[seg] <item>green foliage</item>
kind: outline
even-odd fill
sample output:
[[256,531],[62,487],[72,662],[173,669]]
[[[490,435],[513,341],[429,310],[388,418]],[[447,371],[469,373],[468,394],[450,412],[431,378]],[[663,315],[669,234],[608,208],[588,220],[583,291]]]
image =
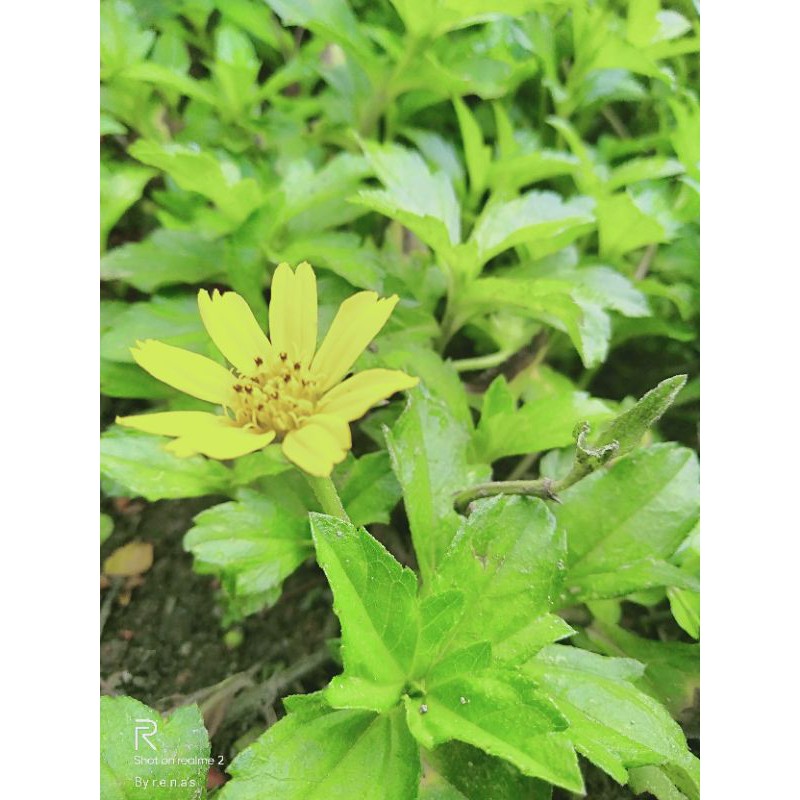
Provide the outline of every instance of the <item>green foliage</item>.
[[[699,307],[699,14],[691,4],[643,0],[552,3],[541,0],[378,0],[239,0],[157,3],[146,0],[101,0],[101,388],[106,429],[101,436],[102,489],[106,497],[209,498],[183,541],[197,571],[220,579],[226,624],[272,606],[291,572],[315,557],[328,579],[342,630],[343,672],[313,695],[285,699],[287,714],[235,759],[221,800],[302,798],[400,800],[538,800],[584,789],[582,756],[631,791],[671,799],[698,797],[698,767],[679,725],[695,700],[700,632],[697,431]],[[223,361],[203,331],[196,302],[198,288],[233,289],[244,297],[263,326],[274,266],[310,260],[318,274],[321,336],[342,300],[359,289],[400,296],[392,318],[355,367],[401,369],[420,378],[420,387],[352,424],[353,452],[331,476],[349,521],[331,516],[276,445],[230,462],[172,456],[162,438],[112,426],[112,418],[140,410],[212,409],[172,390],[140,370],[129,350],[140,339],[155,338]],[[167,720],[130,698],[103,698],[103,797],[140,797],[146,791],[132,785],[133,719],[153,718],[173,752],[208,756],[208,742],[196,709],[179,709]],[[186,767],[200,789],[158,789],[165,798],[204,796],[206,768]],[[636,620],[651,613],[670,628],[660,637]],[[161,777],[170,767],[138,767],[142,776]],[[112,518],[101,515],[101,540],[112,534]]]
[[205,797],[206,777],[210,763],[210,745],[199,709],[195,706],[182,707],[167,718],[161,716],[157,711],[130,697],[101,697],[100,705],[101,727],[100,769],[101,795],[105,800],[139,800],[156,794],[169,800],[190,800]]

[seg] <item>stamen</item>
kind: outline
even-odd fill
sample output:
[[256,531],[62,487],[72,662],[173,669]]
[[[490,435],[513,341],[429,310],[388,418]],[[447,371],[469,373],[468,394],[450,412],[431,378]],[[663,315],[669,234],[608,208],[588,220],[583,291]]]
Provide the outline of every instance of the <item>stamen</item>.
[[260,356],[256,356],[254,360],[256,366],[259,367],[263,364],[263,360]]
[[288,354],[285,352],[281,352],[279,355],[281,361],[286,361],[288,357]]

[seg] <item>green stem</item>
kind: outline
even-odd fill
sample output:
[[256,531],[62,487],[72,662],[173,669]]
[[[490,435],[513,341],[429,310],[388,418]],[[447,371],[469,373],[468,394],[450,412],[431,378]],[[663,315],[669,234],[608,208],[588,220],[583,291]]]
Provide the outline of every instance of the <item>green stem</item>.
[[337,517],[349,523],[351,521],[343,505],[335,485],[330,477],[317,477],[304,473],[306,478],[323,510],[328,515]]
[[452,362],[453,367],[459,372],[464,372],[488,369],[502,364],[516,352],[514,349],[507,349],[481,356],[471,358],[459,359]]

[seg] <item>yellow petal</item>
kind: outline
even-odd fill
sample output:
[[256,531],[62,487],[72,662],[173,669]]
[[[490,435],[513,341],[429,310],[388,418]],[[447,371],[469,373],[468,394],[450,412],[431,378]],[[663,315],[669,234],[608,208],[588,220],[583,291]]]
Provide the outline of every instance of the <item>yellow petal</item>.
[[196,411],[174,411],[115,418],[118,424],[153,434],[172,436],[185,436],[206,430],[210,427],[217,427],[225,417],[211,413]]
[[272,349],[270,343],[245,300],[234,292],[221,293],[215,289],[212,296],[205,290],[199,290],[198,303],[202,320],[210,336],[223,355],[241,373],[251,376],[257,366],[270,358]]
[[286,263],[279,264],[272,278],[269,317],[270,336],[275,353],[286,352],[292,360],[297,360],[309,365],[314,354],[317,336],[317,291],[315,274],[308,262],[302,262],[294,272]]
[[348,421],[352,421],[364,415],[369,408],[398,391],[412,388],[417,385],[419,379],[398,370],[372,369],[358,373],[332,388],[321,400],[318,407],[321,412],[337,416]]
[[225,404],[229,402],[234,378],[231,373],[219,364],[201,355],[154,340],[147,340],[142,342],[137,342],[137,346],[131,349],[131,353],[138,364],[157,379],[177,389],[200,399],[217,404]]
[[358,357],[385,324],[399,299],[396,295],[379,300],[377,293],[365,291],[355,294],[342,303],[321,346],[314,359],[312,370],[318,376],[319,390],[323,392],[335,385],[346,375]]
[[314,415],[302,428],[289,432],[284,439],[282,448],[286,457],[306,472],[317,477],[329,476],[334,466],[345,458],[347,451],[350,447],[350,435],[349,428],[343,420],[327,415]]
[[257,433],[247,429],[232,426],[224,422],[224,418],[220,416],[221,424],[181,436],[168,444],[165,449],[180,457],[185,457],[200,453],[215,459],[223,460],[237,458],[267,446],[275,437],[275,432]]

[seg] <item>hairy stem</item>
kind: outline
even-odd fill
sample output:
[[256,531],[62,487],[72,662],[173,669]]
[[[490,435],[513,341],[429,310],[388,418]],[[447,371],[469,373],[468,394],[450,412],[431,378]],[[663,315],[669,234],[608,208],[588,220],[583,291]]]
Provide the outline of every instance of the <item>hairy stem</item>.
[[343,505],[335,485],[330,477],[317,477],[304,473],[306,478],[323,510],[328,515],[337,517],[347,522],[351,521]]

